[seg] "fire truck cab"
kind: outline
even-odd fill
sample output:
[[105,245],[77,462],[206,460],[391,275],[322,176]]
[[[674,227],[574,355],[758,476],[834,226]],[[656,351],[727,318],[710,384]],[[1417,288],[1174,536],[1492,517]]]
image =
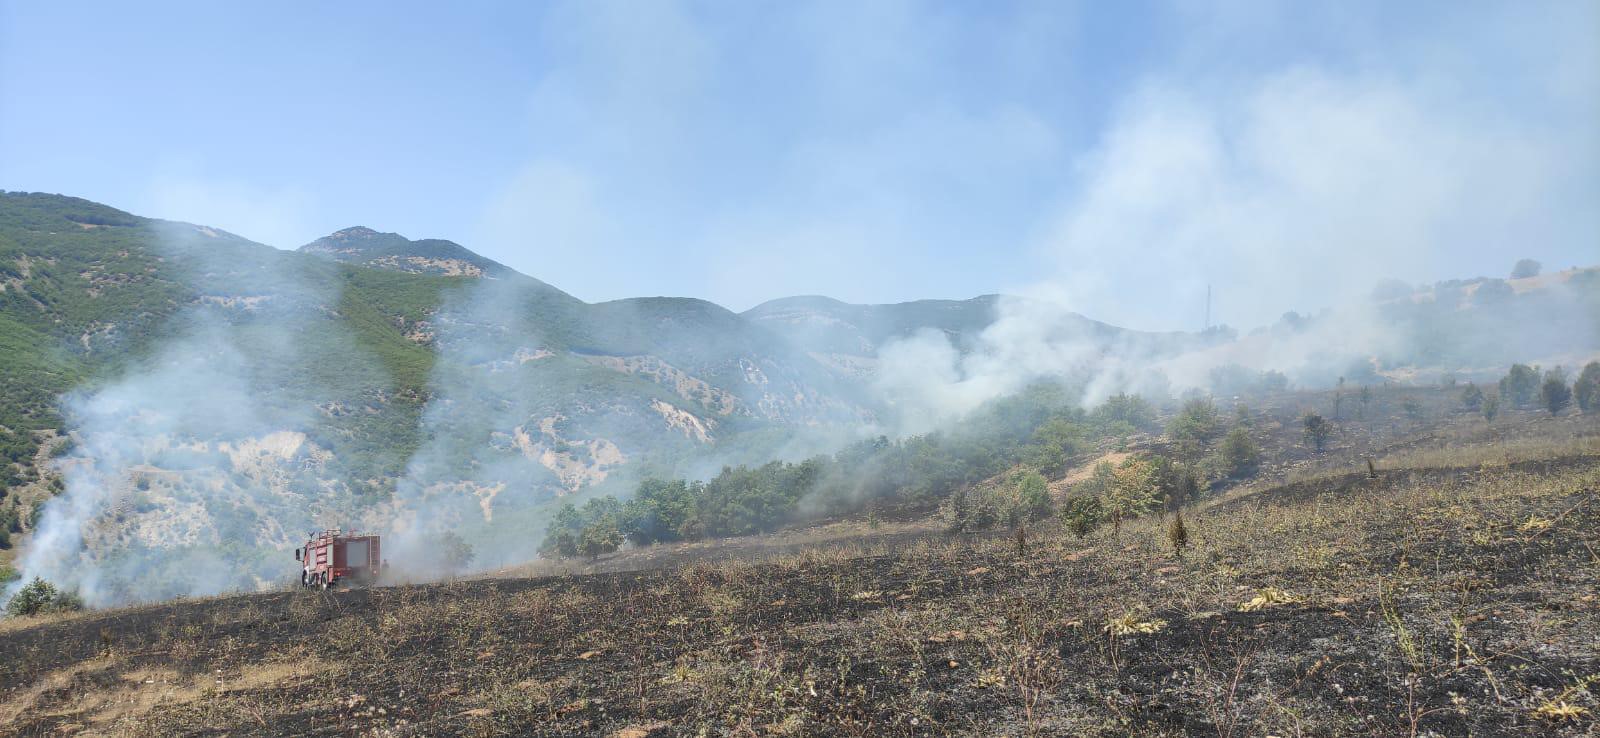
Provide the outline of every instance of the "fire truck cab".
[[346,579],[368,585],[378,579],[382,564],[379,536],[348,533],[338,528],[311,534],[304,547],[295,549],[296,560],[302,563],[301,585],[327,589]]

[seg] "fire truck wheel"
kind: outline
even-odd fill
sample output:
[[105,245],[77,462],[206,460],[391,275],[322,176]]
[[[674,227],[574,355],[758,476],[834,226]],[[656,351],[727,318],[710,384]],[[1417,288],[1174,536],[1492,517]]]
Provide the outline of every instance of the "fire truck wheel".
[[322,590],[326,590],[330,588],[331,584],[327,574],[325,573],[321,575],[320,586]]

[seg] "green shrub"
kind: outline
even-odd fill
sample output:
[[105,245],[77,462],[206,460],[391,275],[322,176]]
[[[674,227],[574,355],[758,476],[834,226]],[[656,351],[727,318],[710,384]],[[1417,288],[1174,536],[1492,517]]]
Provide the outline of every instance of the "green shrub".
[[1531,405],[1540,390],[1540,379],[1538,367],[1515,363],[1508,371],[1507,375],[1499,381],[1500,397],[1515,406],[1522,407]]
[[36,576],[31,582],[21,588],[6,605],[7,615],[14,617],[29,616],[48,613],[80,610],[83,606],[81,600],[73,593],[60,591],[53,585]]
[[1566,384],[1564,372],[1558,367],[1548,371],[1540,388],[1540,397],[1542,403],[1552,416],[1556,416],[1570,404],[1572,399],[1572,389]]
[[1595,361],[1587,364],[1580,373],[1573,387],[1573,393],[1580,410],[1584,413],[1600,412],[1600,361]]
[[465,539],[454,531],[447,531],[438,537],[437,541],[446,563],[454,571],[464,570],[475,558],[475,552]]
[[1181,558],[1189,540],[1188,532],[1180,510],[1174,514],[1167,530],[1167,536],[1176,556]]
[[1113,469],[1111,482],[1108,489],[1103,493],[1102,504],[1115,529],[1120,534],[1121,523],[1149,511],[1157,502],[1157,482],[1155,473],[1156,467],[1151,461],[1131,456]]
[[1312,445],[1317,453],[1324,451],[1326,443],[1332,432],[1332,424],[1317,413],[1307,413],[1303,418],[1303,436],[1306,442]]
[[1225,475],[1232,478],[1244,477],[1253,474],[1259,466],[1260,458],[1260,451],[1245,427],[1235,427],[1224,438],[1218,450],[1218,454],[1222,470]]
[[1043,476],[1036,471],[1030,470],[1020,474],[1016,486],[1017,506],[1022,518],[1029,520],[1039,520],[1049,517],[1052,512],[1052,502],[1050,498],[1047,484]]
[[1075,495],[1067,499],[1060,508],[1059,517],[1066,528],[1079,538],[1083,538],[1100,526],[1104,519],[1103,506],[1098,498],[1090,495]]
[[1222,419],[1210,397],[1198,397],[1185,403],[1166,428],[1166,433],[1179,442],[1202,446],[1214,439],[1222,432]]

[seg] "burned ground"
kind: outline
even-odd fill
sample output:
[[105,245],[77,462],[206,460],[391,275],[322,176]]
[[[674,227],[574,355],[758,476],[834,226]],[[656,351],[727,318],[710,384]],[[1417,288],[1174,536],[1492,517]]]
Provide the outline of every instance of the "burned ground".
[[902,538],[860,550],[821,548],[764,561],[706,561],[657,570],[343,591],[276,593],[167,604],[35,623],[9,623],[0,634],[0,716],[11,735],[88,731],[125,734],[474,734],[604,735],[781,734],[1385,735],[1580,735],[1594,732],[1600,669],[1600,453],[1474,468],[1415,469],[1330,477],[1257,491],[1186,513],[1193,543],[1181,559],[1172,554],[1156,518],[1078,540],[1049,527],[1035,531],[1021,553],[1011,537]]

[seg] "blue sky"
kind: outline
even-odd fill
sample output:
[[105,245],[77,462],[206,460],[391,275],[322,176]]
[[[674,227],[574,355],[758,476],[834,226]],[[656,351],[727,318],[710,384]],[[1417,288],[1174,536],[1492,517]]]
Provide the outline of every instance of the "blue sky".
[[1416,281],[1506,272],[1517,257],[1534,256],[1553,268],[1600,261],[1600,3],[906,3],[674,3],[91,3],[0,0],[0,188],[77,194],[140,214],[211,224],[279,247],[293,247],[351,224],[456,241],[591,301],[658,294],[704,297],[740,311],[771,297],[820,293],[860,303],[1012,292],[1048,297],[1095,317],[1143,328],[1195,328],[1207,283],[1217,290],[1216,316],[1241,327],[1358,298],[1383,275]]

